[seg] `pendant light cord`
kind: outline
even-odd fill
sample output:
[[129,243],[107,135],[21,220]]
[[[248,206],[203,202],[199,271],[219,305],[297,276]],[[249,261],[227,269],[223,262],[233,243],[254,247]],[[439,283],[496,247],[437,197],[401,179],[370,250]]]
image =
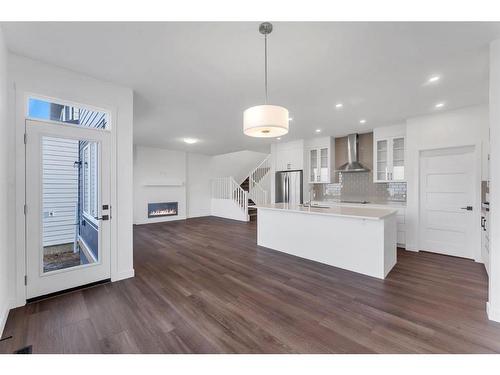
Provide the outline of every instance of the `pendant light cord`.
[[267,34],[263,35],[265,36],[265,104],[268,104],[268,69],[267,62],[268,64],[267,53]]

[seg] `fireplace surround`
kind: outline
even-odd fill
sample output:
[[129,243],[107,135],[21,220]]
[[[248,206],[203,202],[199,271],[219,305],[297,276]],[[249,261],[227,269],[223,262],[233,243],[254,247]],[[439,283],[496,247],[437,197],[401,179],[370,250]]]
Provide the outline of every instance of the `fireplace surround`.
[[158,203],[148,203],[148,218],[153,218],[178,215],[178,202],[162,202]]

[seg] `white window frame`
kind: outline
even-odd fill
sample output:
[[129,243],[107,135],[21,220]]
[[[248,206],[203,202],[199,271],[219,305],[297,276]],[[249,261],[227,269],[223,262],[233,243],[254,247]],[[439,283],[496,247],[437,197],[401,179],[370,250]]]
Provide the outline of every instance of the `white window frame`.
[[[91,199],[91,186],[92,182],[99,183],[98,178],[98,153],[98,144],[90,142],[83,147],[82,152],[82,216],[97,226],[98,225],[98,221],[92,213],[92,205],[95,210],[97,216],[98,216],[99,198],[99,190],[98,186],[95,186],[94,193],[94,199]],[[88,152],[88,176],[86,176],[85,155]],[[94,163],[92,163],[92,144],[96,145]],[[88,209],[86,205],[85,197],[88,191]],[[86,177],[88,178],[86,182]]]

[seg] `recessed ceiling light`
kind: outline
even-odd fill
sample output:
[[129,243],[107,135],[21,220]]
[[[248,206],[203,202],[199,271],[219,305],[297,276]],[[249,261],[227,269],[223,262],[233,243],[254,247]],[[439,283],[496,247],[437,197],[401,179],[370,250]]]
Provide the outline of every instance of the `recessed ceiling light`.
[[441,102],[439,104],[438,102],[435,106],[435,108],[440,108],[444,107],[445,103]]
[[365,124],[366,123],[366,119],[362,119],[358,122],[361,124]]
[[434,75],[430,77],[427,82],[429,83],[433,83],[437,82],[442,78],[438,75]]
[[278,137],[277,140],[281,140],[281,137]]
[[316,133],[320,133],[321,131],[321,129],[316,129],[315,131]]
[[183,141],[188,144],[193,144],[198,142],[198,140],[193,138],[184,138]]
[[293,121],[293,117],[289,117],[289,121]]
[[338,109],[340,109],[344,106],[343,105],[342,103],[338,103],[334,106]]

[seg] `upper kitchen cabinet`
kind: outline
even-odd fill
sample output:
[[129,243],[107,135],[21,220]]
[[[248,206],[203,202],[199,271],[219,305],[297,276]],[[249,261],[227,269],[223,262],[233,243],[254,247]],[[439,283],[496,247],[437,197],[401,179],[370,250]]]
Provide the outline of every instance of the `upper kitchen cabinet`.
[[317,138],[310,139],[305,142],[307,166],[308,183],[328,183],[332,182],[333,169],[335,164],[334,157],[335,159],[335,150],[334,139],[331,137],[323,137]]
[[402,182],[406,181],[405,165],[406,155],[406,124],[376,128],[374,129],[373,146],[374,159],[373,166],[373,174],[374,182]]
[[272,146],[272,153],[274,153],[275,167],[275,171],[296,170],[302,170],[304,167],[304,142],[301,140],[282,143],[277,143]]

